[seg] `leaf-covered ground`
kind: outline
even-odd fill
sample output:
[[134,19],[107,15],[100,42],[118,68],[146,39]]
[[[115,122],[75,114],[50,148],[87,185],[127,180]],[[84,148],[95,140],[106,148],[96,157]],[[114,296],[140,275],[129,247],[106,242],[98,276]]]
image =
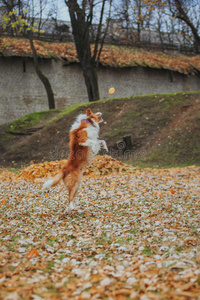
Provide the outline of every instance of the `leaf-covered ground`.
[[0,299],[10,300],[71,299],[117,299],[121,300],[130,299],[199,299],[200,291],[200,202],[200,167],[191,166],[183,168],[161,169],[149,169],[129,168],[107,156],[103,158],[97,157],[93,166],[87,170],[83,180],[82,187],[76,201],[77,208],[70,216],[65,213],[67,202],[67,193],[62,184],[52,189],[42,190],[42,184],[45,176],[52,174],[51,168],[55,170],[58,163],[53,162],[48,164],[32,165],[18,175],[4,169],[0,174]]

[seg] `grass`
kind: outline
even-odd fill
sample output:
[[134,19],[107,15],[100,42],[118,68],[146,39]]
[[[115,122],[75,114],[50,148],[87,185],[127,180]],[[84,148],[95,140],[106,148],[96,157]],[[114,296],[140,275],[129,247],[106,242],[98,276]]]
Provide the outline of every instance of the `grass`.
[[[7,168],[6,171],[11,172],[9,173],[17,174],[17,175],[21,173],[21,169],[11,168]],[[3,171],[5,170],[3,169],[1,169],[0,167],[0,172]]]
[[5,125],[5,127],[3,124],[3,128],[0,132],[0,142],[2,145],[9,141],[15,140],[15,134],[18,134],[27,130],[33,127],[38,127],[42,125],[45,126],[48,122],[45,120],[53,119],[53,115],[57,113],[59,113],[60,109],[54,109],[52,110],[37,112],[32,113],[20,118]]
[[96,245],[103,245],[104,243],[111,244],[112,244],[113,240],[111,236],[107,236],[107,235],[106,233],[102,233],[100,237],[97,238]]
[[48,125],[49,124],[57,120],[62,118],[67,115],[71,113],[80,107],[86,106],[90,106],[89,105],[88,103],[77,103],[79,104],[74,104],[66,108],[59,113],[53,118],[48,121]]
[[50,110],[46,111],[36,112],[29,114],[28,115],[18,119],[16,121],[9,123],[7,127],[9,131],[9,132],[16,133],[14,132],[19,132],[22,130],[30,128],[35,125],[36,125],[46,118],[49,118],[52,114],[56,114],[54,113],[60,111],[56,109],[53,110]]
[[151,249],[147,247],[143,250],[142,249],[142,254],[145,255],[151,256],[155,254],[151,251]]

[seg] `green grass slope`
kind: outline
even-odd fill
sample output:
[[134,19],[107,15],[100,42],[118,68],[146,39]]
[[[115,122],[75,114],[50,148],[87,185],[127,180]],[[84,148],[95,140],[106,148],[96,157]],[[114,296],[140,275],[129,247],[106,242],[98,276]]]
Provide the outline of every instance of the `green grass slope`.
[[100,138],[106,140],[109,148],[109,154],[134,165],[139,165],[145,167],[164,167],[200,164],[200,92],[186,93],[164,94],[148,95],[117,99],[101,100],[97,102],[74,105],[64,110],[57,110],[32,114],[16,121],[0,127],[0,164],[5,166],[27,164],[31,161],[37,161],[62,159],[67,157],[69,152],[68,144],[69,140],[68,135],[70,127],[77,115],[84,112],[89,107],[94,111],[101,111],[105,122],[101,124]]

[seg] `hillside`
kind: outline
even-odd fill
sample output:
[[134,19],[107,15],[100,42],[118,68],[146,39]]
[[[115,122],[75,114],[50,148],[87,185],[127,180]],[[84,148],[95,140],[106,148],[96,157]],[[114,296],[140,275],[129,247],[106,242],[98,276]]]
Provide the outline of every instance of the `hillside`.
[[78,114],[84,112],[88,106],[94,111],[101,111],[105,122],[101,124],[101,129],[100,138],[105,139],[109,148],[109,155],[134,165],[157,167],[166,167],[199,164],[200,160],[200,92],[198,93],[186,93],[166,94],[139,96],[120,99],[102,100],[95,103],[89,103],[72,106],[64,110],[57,110],[31,114],[16,121],[0,127],[0,165],[5,166],[12,166],[19,167],[30,163],[30,161],[39,162],[47,160],[59,160],[67,157],[69,152],[68,143],[69,142],[68,133],[71,125]]

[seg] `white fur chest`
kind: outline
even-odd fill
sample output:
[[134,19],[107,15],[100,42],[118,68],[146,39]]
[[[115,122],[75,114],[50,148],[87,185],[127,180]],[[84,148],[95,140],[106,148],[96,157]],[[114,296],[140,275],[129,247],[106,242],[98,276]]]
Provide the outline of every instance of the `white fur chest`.
[[88,138],[89,139],[93,141],[97,141],[99,136],[99,130],[98,128],[93,126],[91,126],[87,127],[86,129],[83,129],[87,132]]

